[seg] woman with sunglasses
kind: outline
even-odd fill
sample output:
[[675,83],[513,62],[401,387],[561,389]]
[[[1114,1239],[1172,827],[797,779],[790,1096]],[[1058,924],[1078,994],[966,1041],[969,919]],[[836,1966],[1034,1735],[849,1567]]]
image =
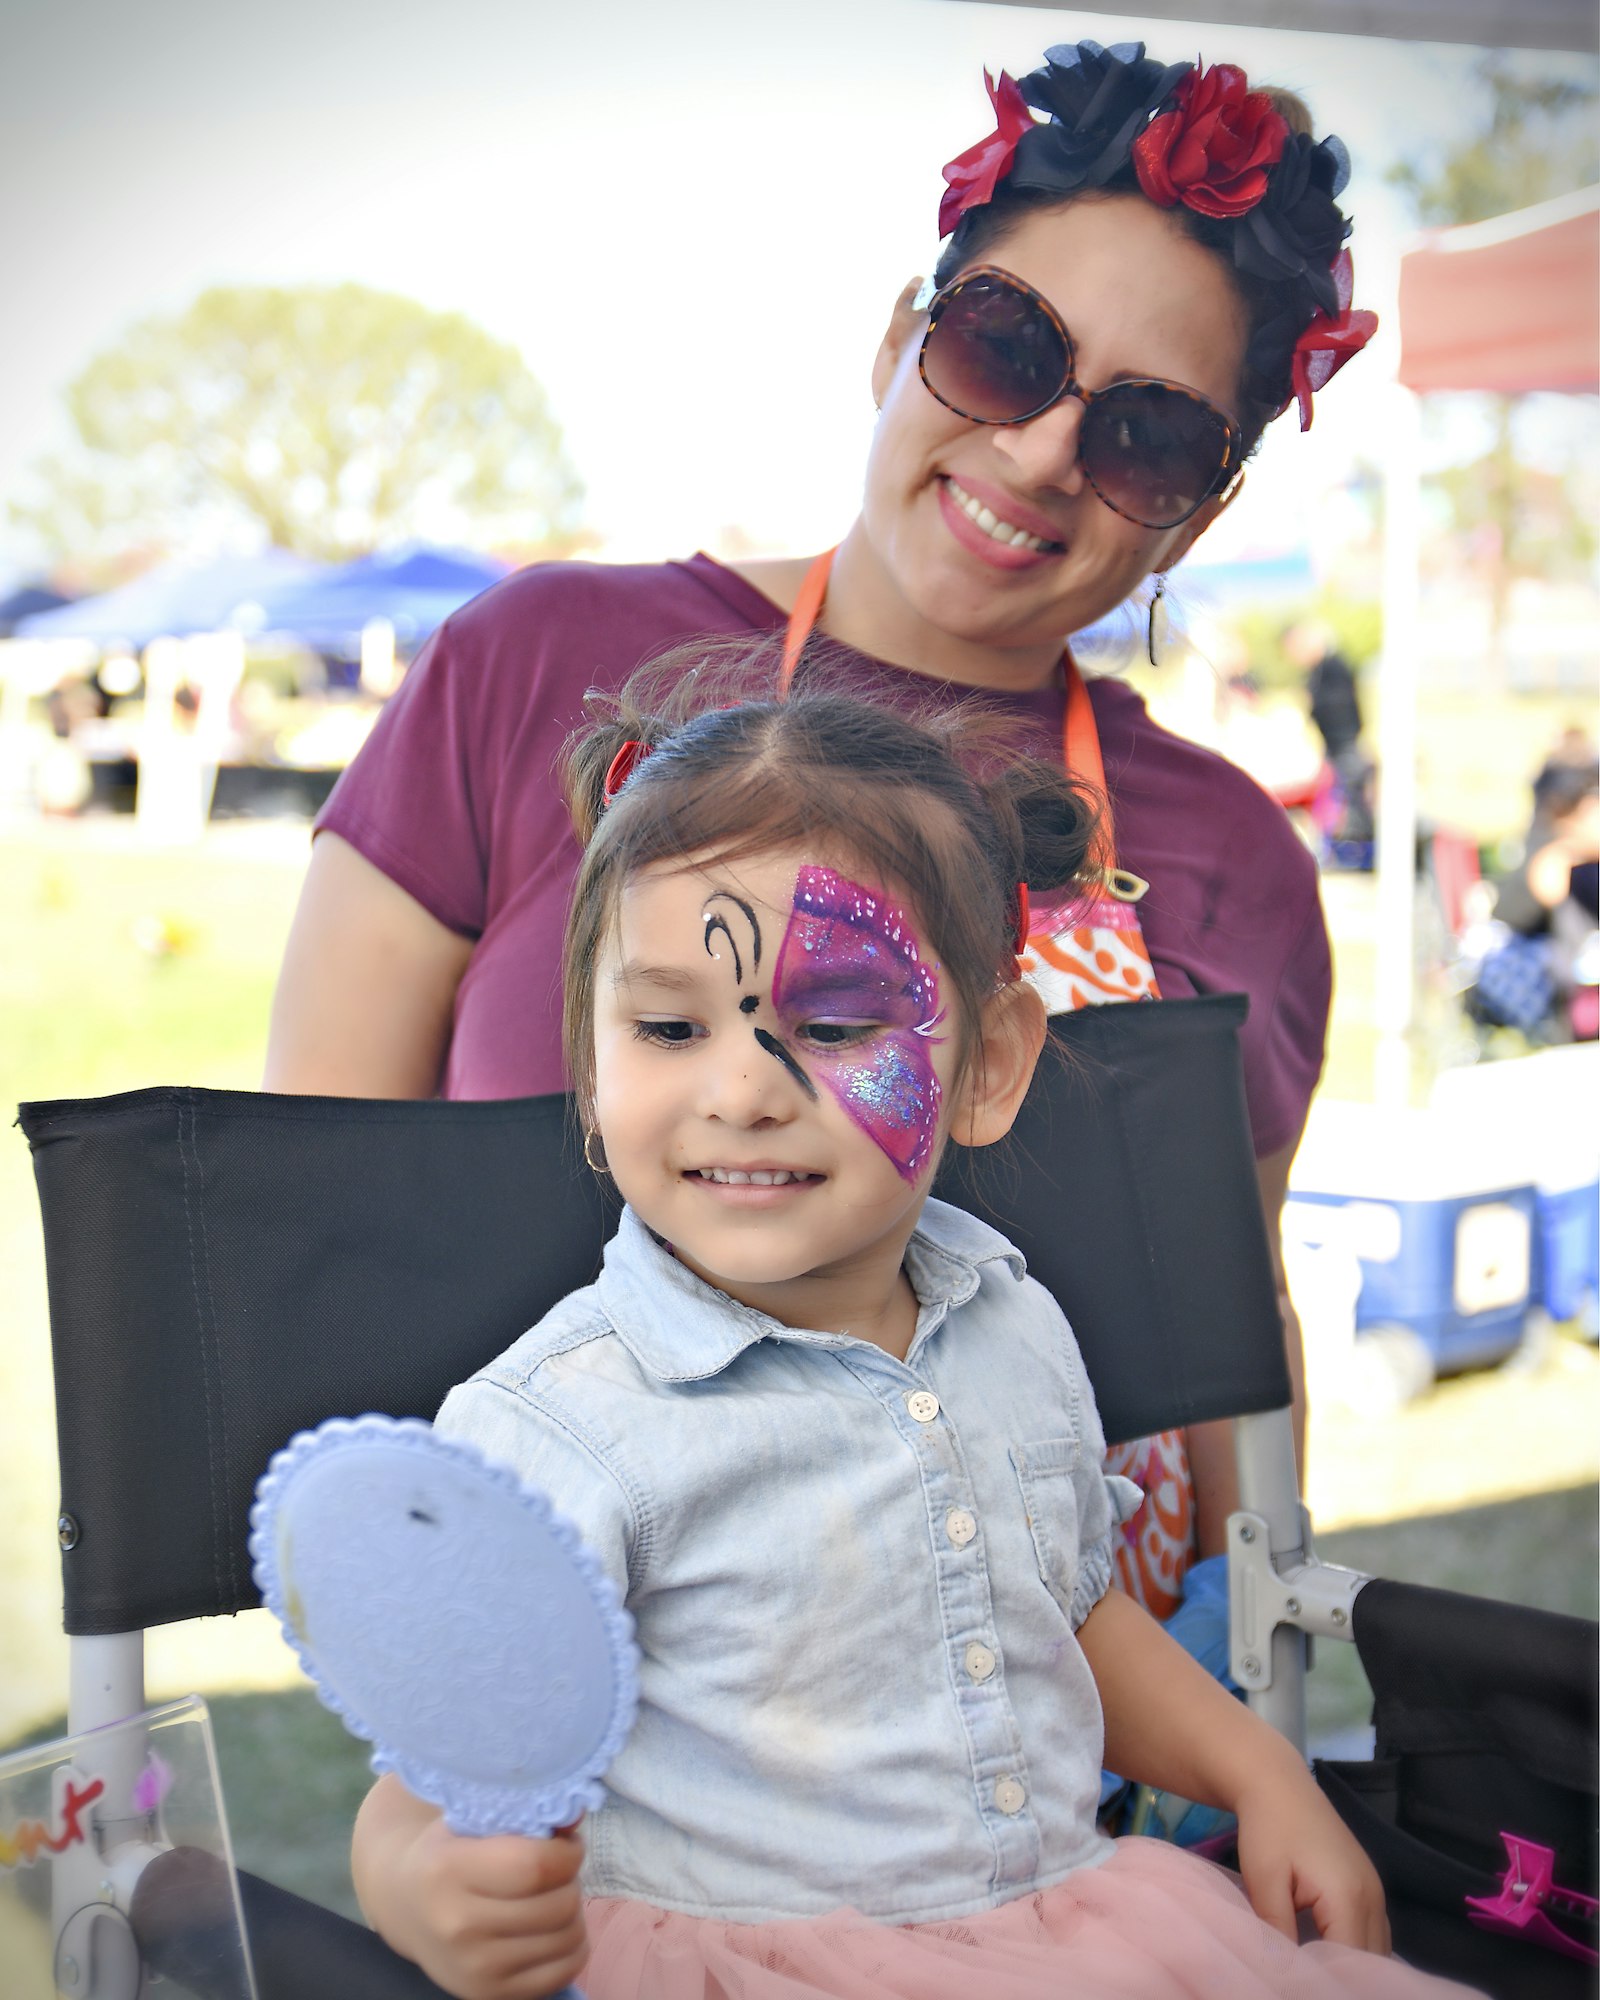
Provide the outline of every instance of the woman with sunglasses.
[[[997,128],[946,167],[935,280],[901,294],[871,372],[880,415],[867,465],[862,512],[830,557],[723,565],[703,555],[657,566],[540,565],[515,574],[448,621],[419,658],[324,810],[275,1005],[266,1081],[272,1089],[378,1096],[508,1097],[563,1089],[558,941],[578,857],[551,773],[588,687],[619,685],[640,661],[691,635],[783,634],[785,676],[825,656],[834,681],[883,701],[958,701],[976,689],[1108,795],[1113,836],[1095,906],[1034,910],[1029,967],[1053,1011],[1116,1000],[1243,990],[1252,1000],[1242,1051],[1263,1199],[1275,1219],[1322,1056],[1330,967],[1313,866],[1277,806],[1234,766],[1154,725],[1135,693],[1115,680],[1082,681],[1063,642],[1172,569],[1232,498],[1266,422],[1295,403],[1308,424],[1313,393],[1371,333],[1371,315],[1351,312],[1340,142],[1313,142],[1299,101],[1252,90],[1238,68],[1158,64],[1138,45],[1058,47],[1029,77],[988,86]],[[1219,1551],[1234,1484],[1226,1425],[1150,1443],[1122,1463],[1151,1491],[1122,1579],[1162,1617],[1178,1608],[1190,1559]]]

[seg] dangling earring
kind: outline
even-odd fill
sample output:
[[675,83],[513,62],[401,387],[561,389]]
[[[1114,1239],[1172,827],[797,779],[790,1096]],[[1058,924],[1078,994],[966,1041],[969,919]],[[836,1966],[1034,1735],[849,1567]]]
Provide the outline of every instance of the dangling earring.
[[1158,607],[1162,605],[1166,587],[1166,575],[1158,572],[1155,579],[1155,587],[1149,605],[1147,631],[1147,656],[1152,667],[1158,666],[1156,624]]
[[[585,1132],[582,1151],[585,1162],[597,1175],[607,1175],[609,1171],[608,1163],[605,1156],[604,1143],[597,1129],[592,1128]],[[600,1158],[595,1159],[593,1149],[598,1144]]]

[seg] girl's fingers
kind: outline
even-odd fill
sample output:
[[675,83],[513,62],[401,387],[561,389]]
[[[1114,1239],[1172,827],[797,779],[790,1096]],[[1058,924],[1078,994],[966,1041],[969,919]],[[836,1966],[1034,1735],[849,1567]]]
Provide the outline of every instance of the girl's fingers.
[[504,1942],[512,1948],[548,1953],[548,1939],[553,1936],[565,1936],[576,1926],[581,1933],[581,1896],[575,1885],[541,1894],[514,1899],[482,1897],[473,1899],[466,1927],[472,1936],[487,1941]]
[[552,1949],[536,1957],[526,1952],[508,1953],[492,1962],[487,1956],[481,1962],[483,1974],[497,2000],[544,2000],[544,1996],[556,1993],[577,1978],[588,1958],[587,1942],[581,1924],[572,1932],[548,1941]]
[[460,1870],[461,1883],[474,1894],[485,1898],[519,1900],[566,1886],[576,1879],[584,1858],[583,1841],[573,1836],[561,1836],[539,1842],[515,1835],[486,1836],[450,1850],[451,1871]]
[[1252,1880],[1249,1885],[1251,1899],[1258,1916],[1293,1942],[1298,1939],[1298,1924],[1290,1876],[1275,1870],[1263,1880]]
[[435,1981],[464,2000],[538,2000],[558,1992],[575,1978],[588,1956],[586,1932],[580,1916],[573,1922],[542,1935],[495,1939],[474,1938],[442,1941],[443,1949],[423,1953],[419,1962]]

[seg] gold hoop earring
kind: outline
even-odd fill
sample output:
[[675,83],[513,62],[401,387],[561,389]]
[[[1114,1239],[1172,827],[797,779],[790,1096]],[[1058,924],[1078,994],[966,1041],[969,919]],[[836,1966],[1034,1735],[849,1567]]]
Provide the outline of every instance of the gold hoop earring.
[[[603,1140],[597,1129],[592,1128],[585,1133],[582,1150],[585,1163],[597,1174],[603,1176],[609,1174],[609,1166],[605,1157]],[[600,1156],[598,1160],[594,1157],[592,1149],[597,1141],[599,1145]]]

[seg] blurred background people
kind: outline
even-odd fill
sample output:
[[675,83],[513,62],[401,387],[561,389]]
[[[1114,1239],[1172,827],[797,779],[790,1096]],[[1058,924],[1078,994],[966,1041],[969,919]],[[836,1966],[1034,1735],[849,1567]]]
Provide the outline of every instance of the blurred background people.
[[1495,915],[1517,940],[1539,944],[1552,991],[1549,1010],[1552,1039],[1593,1040],[1600,1022],[1600,988],[1596,984],[1600,942],[1600,763],[1563,764],[1551,759],[1535,779],[1535,808],[1521,862],[1498,880]]
[[[1338,649],[1333,631],[1318,620],[1305,620],[1289,628],[1282,641],[1286,656],[1302,672],[1311,720],[1323,744],[1325,770],[1311,811],[1321,833],[1344,865],[1370,866],[1374,827],[1373,794],[1374,765],[1362,742],[1364,724],[1355,669]],[[1346,844],[1356,852],[1338,852]]]

